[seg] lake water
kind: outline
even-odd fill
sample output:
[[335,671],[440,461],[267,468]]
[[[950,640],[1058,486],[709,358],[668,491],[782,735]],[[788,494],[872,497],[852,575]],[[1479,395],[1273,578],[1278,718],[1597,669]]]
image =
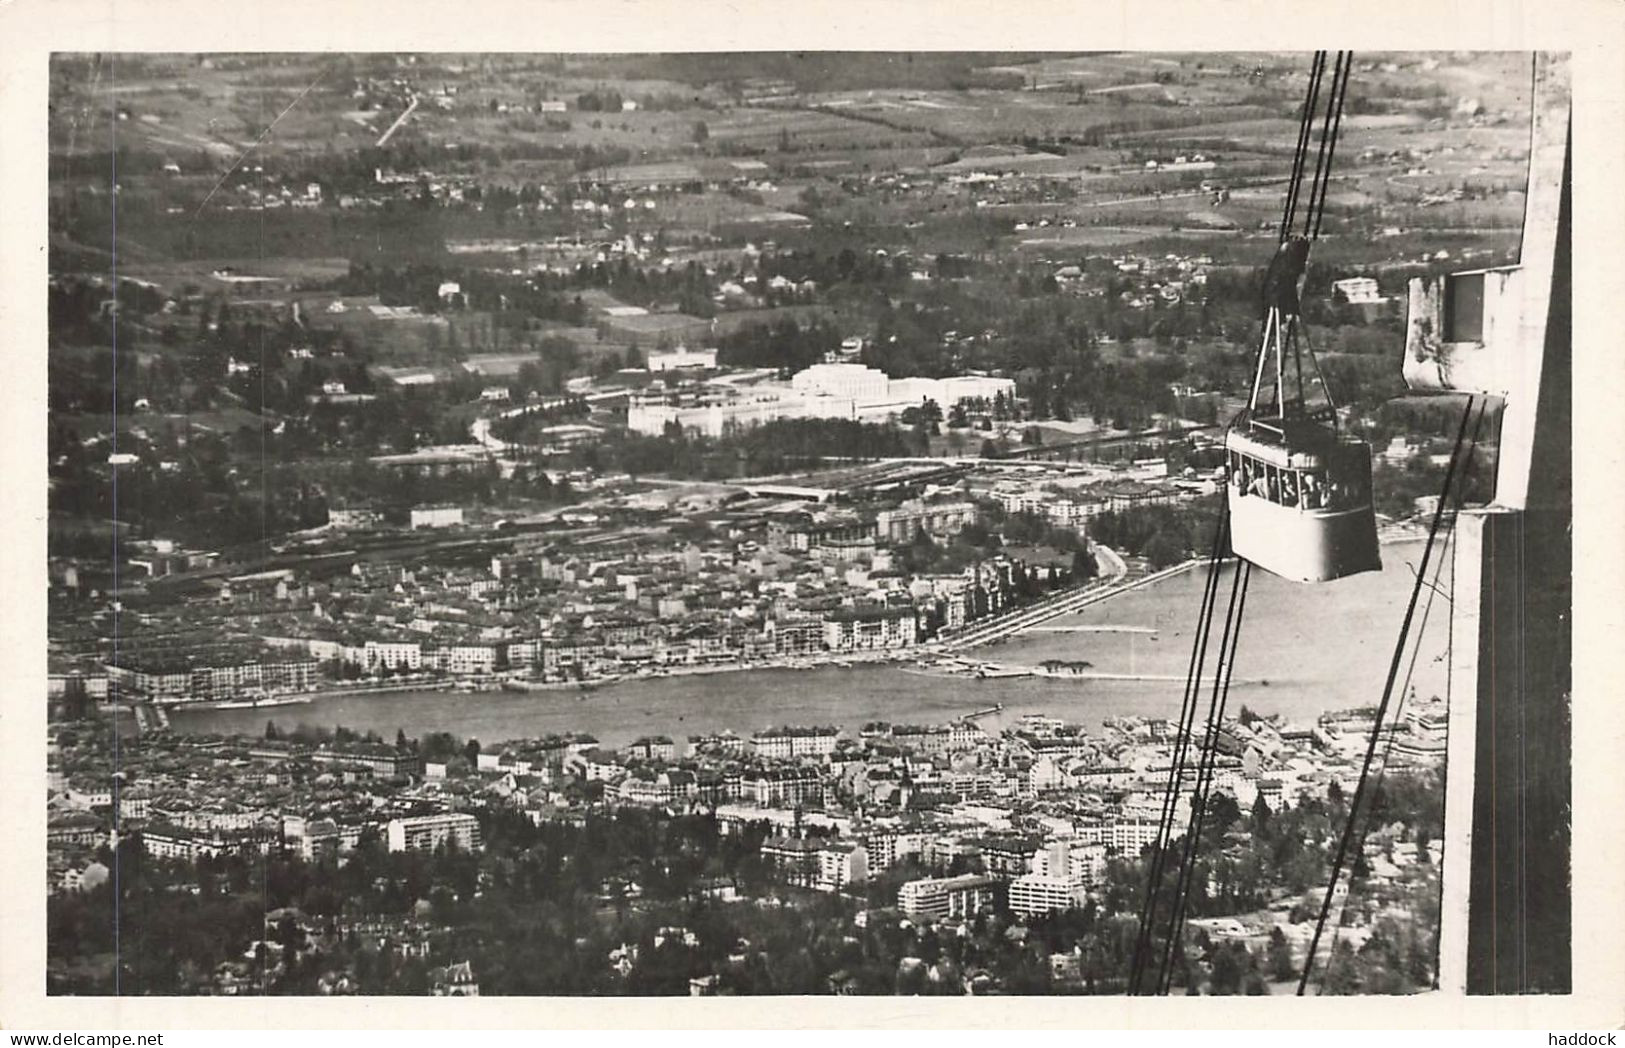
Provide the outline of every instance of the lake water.
[[[555,690],[522,693],[437,691],[322,697],[309,704],[265,709],[179,711],[172,720],[178,731],[260,733],[269,719],[285,730],[301,723],[416,736],[439,730],[488,743],[555,732],[588,731],[609,745],[622,745],[643,734],[687,735],[726,729],[742,734],[781,724],[835,724],[854,732],[865,722],[938,723],[999,703],[1005,710],[981,722],[994,730],[1029,712],[1046,713],[1094,728],[1105,718],[1123,715],[1176,717],[1206,570],[1199,568],[1122,595],[1045,625],[1146,628],[1157,632],[1028,632],[966,653],[999,664],[1037,665],[1048,658],[1090,662],[1092,672],[1176,677],[1174,681],[966,679],[895,665],[755,670],[625,681],[587,692]],[[1325,711],[1374,704],[1379,698],[1423,545],[1409,542],[1384,547],[1384,570],[1317,586],[1291,584],[1256,570],[1250,588],[1229,703],[1306,722]],[[1417,692],[1442,694],[1449,605],[1439,598],[1424,633],[1416,670]],[[1223,620],[1221,603],[1208,653],[1210,670]],[[1224,568],[1219,600],[1228,598],[1230,568]]]

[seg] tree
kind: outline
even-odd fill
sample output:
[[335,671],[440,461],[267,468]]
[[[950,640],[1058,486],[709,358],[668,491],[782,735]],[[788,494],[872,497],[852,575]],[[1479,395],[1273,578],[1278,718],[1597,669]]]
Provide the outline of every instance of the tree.
[[1295,978],[1297,973],[1292,957],[1291,949],[1279,927],[1272,929],[1266,959],[1271,976],[1275,981],[1287,981]]
[[1327,996],[1357,994],[1362,989],[1358,969],[1358,960],[1349,940],[1341,939],[1336,942],[1321,978],[1321,994]]
[[1236,995],[1241,991],[1243,977],[1249,967],[1243,958],[1250,959],[1245,946],[1237,942],[1219,948],[1214,957],[1210,979],[1210,991],[1216,995]]
[[1253,835],[1259,837],[1267,836],[1272,813],[1264,795],[1261,790],[1256,796],[1251,810],[1252,830]]
[[708,140],[710,134],[707,122],[703,120],[696,120],[693,126],[692,135],[693,142],[697,144],[703,144]]
[[1144,554],[1153,569],[1158,570],[1177,564],[1185,558],[1186,551],[1181,543],[1166,531],[1159,531],[1146,542]]

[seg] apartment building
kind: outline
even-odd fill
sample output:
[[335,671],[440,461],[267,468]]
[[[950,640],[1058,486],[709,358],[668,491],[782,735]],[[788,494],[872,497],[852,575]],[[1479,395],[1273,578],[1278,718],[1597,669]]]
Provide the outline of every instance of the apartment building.
[[1011,911],[1021,916],[1030,916],[1082,906],[1087,901],[1086,889],[1081,879],[1068,876],[1062,877],[1032,873],[1018,877],[1010,882],[1008,890],[1008,904]]
[[997,908],[1004,894],[1004,882],[992,876],[972,874],[950,878],[928,878],[907,882],[899,888],[898,906],[906,914],[914,918],[939,919],[968,917]]
[[856,842],[834,838],[800,838],[779,836],[765,839],[760,850],[761,856],[780,878],[791,884],[823,891],[837,891],[846,886],[866,880],[868,872],[867,855],[863,846]]
[[826,614],[824,621],[824,644],[830,651],[857,651],[895,649],[914,645],[919,639],[919,611],[914,606],[876,606],[861,608],[841,608]]
[[839,735],[839,729],[832,727],[786,727],[759,732],[752,736],[752,744],[758,756],[769,759],[790,759],[809,756],[816,757],[826,756],[833,752]]
[[437,814],[394,819],[389,822],[386,829],[386,838],[389,850],[395,852],[414,850],[432,851],[444,843],[466,852],[479,850],[482,844],[479,824],[475,817],[466,813],[441,813]]

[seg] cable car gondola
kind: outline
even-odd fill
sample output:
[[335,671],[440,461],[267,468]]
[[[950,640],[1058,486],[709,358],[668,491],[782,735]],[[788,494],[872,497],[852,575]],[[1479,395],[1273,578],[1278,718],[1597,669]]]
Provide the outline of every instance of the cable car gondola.
[[[1336,409],[1301,331],[1297,288],[1307,256],[1308,240],[1293,237],[1283,245],[1266,278],[1266,321],[1248,408],[1233,422],[1226,435],[1227,495],[1233,553],[1292,582],[1323,582],[1381,568],[1372,499],[1370,447],[1366,442],[1339,432]],[[1306,376],[1305,355],[1314,376]]]
[[1325,58],[1318,56],[1302,123],[1278,249],[1265,277],[1263,331],[1248,405],[1226,431],[1227,502],[1232,552],[1279,577],[1300,582],[1324,582],[1381,568],[1372,497],[1370,445],[1339,430],[1337,412],[1304,331],[1300,313],[1301,286],[1312,241],[1318,235],[1351,61],[1342,53],[1336,62],[1301,234],[1292,233],[1307,164],[1311,123]]

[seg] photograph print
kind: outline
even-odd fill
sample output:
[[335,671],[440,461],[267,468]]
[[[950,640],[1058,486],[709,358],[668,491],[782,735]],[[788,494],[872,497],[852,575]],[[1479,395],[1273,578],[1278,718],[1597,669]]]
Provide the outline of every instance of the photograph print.
[[1442,995],[1566,994],[1571,988],[1571,611],[1570,58],[1550,52],[141,53],[52,53],[49,72],[46,994],[63,996]]

